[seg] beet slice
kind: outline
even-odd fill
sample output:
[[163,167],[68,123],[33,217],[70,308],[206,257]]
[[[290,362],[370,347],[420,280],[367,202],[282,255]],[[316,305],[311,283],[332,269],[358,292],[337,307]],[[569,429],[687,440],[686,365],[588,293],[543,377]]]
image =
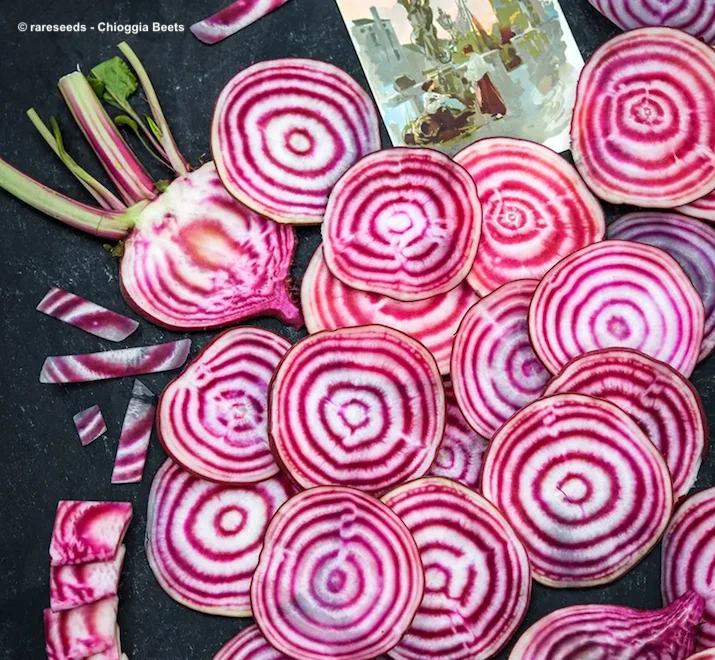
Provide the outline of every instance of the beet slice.
[[712,193],[691,203],[677,208],[676,210],[686,215],[690,216],[711,222],[715,222],[715,193]]
[[301,301],[307,329],[310,333],[371,324],[381,324],[403,332],[424,344],[436,359],[441,373],[445,375],[449,373],[454,336],[465,314],[477,302],[478,298],[466,281],[447,293],[419,301],[403,302],[378,294],[361,291],[349,287],[333,276],[326,264],[321,246],[316,251],[307,268],[301,287]]
[[481,295],[485,295],[506,283],[518,280],[541,278],[559,260],[576,250],[603,239],[606,229],[604,213],[599,203],[570,164],[549,148],[524,140],[509,138],[489,138],[477,141],[457,154],[454,160],[467,170],[476,183],[483,216],[483,231],[475,262],[468,279],[471,286]]
[[571,149],[576,166],[589,187],[601,198],[613,203],[662,208],[671,208],[691,203],[715,190],[715,132],[709,128],[715,112],[715,50],[684,32],[667,28],[641,28],[616,37],[599,48],[587,63],[579,80],[571,130]]
[[112,484],[120,484],[139,483],[142,479],[153,426],[156,408],[156,397],[140,380],[135,380],[131,397],[125,414],[111,480]]
[[588,0],[594,7],[615,24],[625,30],[630,30],[641,27],[656,26],[670,27],[682,30],[706,42],[715,44],[715,5],[709,0],[680,0],[676,2],[652,2],[648,0]]
[[111,560],[116,556],[132,517],[132,503],[124,502],[60,501],[57,508],[50,548],[50,562],[52,567]]
[[426,578],[425,595],[407,634],[389,654],[397,660],[462,660],[493,657],[508,641],[520,625],[527,611],[531,592],[531,571],[526,551],[507,521],[488,501],[470,489],[447,479],[432,477],[413,481],[388,493],[382,499],[405,523],[417,542]]
[[95,405],[73,416],[73,421],[82,445],[86,446],[92,443],[107,431],[107,427],[102,415],[99,405]]
[[478,489],[483,461],[484,454],[488,445],[488,440],[475,432],[470,426],[459,408],[451,381],[445,383],[446,411],[446,425],[444,439],[434,462],[428,473],[429,475],[448,478],[471,488]]
[[711,649],[707,649],[695,654],[688,657],[687,660],[715,660],[715,648]]
[[189,339],[158,345],[116,350],[90,354],[47,357],[40,375],[40,383],[72,383],[87,382],[168,371],[180,368],[186,361],[191,345],[191,339]]
[[511,418],[495,435],[486,456],[482,476],[482,492],[506,517],[520,536],[529,554],[534,580],[556,588],[596,586],[611,583],[636,565],[654,546],[665,529],[673,509],[673,498],[671,478],[664,459],[631,418],[612,403],[578,394],[564,394],[545,398],[531,404]]
[[532,279],[507,283],[481,300],[467,313],[456,335],[452,358],[451,374],[458,404],[468,423],[479,433],[488,438],[513,414],[540,396],[550,376],[535,354],[529,339],[527,318],[532,297],[538,283]]
[[46,649],[48,660],[82,660],[111,648],[115,643],[118,599],[115,597],[69,610],[55,613],[50,609],[44,610]]
[[251,625],[242,631],[223,646],[213,658],[213,660],[292,660],[285,655],[271,647],[256,625]]
[[50,607],[53,612],[67,610],[108,598],[117,596],[120,576],[127,548],[121,544],[114,558],[108,561],[88,563],[79,565],[52,566],[50,570]]
[[225,332],[213,340],[179,377],[166,388],[160,400],[158,412],[158,430],[160,439],[167,453],[186,470],[201,478],[225,484],[243,484],[261,481],[277,474],[279,470],[270,450],[267,425],[268,387],[276,367],[291,345],[287,340],[272,332],[258,328],[244,327]]
[[252,575],[257,564],[264,533],[271,517],[296,490],[282,474],[260,483],[237,487],[228,487],[195,478],[169,459],[162,466],[155,476],[149,498],[145,549],[150,567],[163,590],[173,599],[191,609],[211,614],[233,617],[251,617],[249,590]]
[[175,179],[162,195],[143,210],[134,230],[126,241],[121,266],[121,287],[130,304],[154,323],[166,328],[194,330],[220,328],[260,315],[273,315],[289,325],[300,327],[302,319],[287,290],[287,281],[296,243],[295,233],[291,227],[283,227],[241,205],[224,188],[213,164],[209,163],[188,175]]
[[380,148],[379,122],[373,101],[354,79],[333,64],[310,59],[288,58],[258,63],[241,72],[230,81],[219,96],[214,113],[211,139],[213,156],[219,174],[228,191],[241,202],[266,216],[283,223],[312,224],[321,222],[331,190],[342,174],[360,158]]
[[707,422],[700,397],[696,389],[679,373],[667,365],[635,351],[623,349],[607,349],[589,353],[574,359],[546,388],[545,396],[568,393],[582,394],[609,401],[628,414],[663,455],[672,475],[675,499],[684,496],[694,485],[707,448]]
[[602,348],[618,347],[635,349],[670,365],[687,377],[694,371],[702,344],[704,328],[704,309],[702,300],[690,280],[675,260],[660,249],[633,242],[610,240],[587,247],[562,260],[542,279],[533,297],[529,314],[529,333],[535,353],[552,373],[557,374],[569,360],[583,353]]
[[435,360],[422,345],[400,332],[381,326],[362,326],[311,335],[294,346],[280,364],[274,377],[269,399],[269,434],[277,459],[287,473],[300,487],[307,488],[318,485],[342,485],[355,487],[371,493],[380,493],[408,480],[423,476],[431,466],[444,436],[445,424],[445,396],[441,378]]
[[673,660],[684,660],[695,648],[694,637],[703,607],[703,600],[691,592],[668,607],[658,610],[637,610],[622,606],[593,604],[572,606],[556,610],[530,627],[519,640],[509,656],[510,660],[574,660],[582,658],[655,658]]
[[664,603],[670,603],[685,593],[692,591],[705,598],[705,610],[696,635],[697,648],[715,647],[715,599],[712,586],[712,567],[715,562],[715,488],[708,488],[689,497],[681,503],[671,521],[663,541],[662,552],[662,568],[661,585]]
[[349,170],[336,185],[331,194],[322,229],[324,258],[332,274],[352,288],[382,294],[403,301],[421,300],[449,292],[465,280],[474,263],[481,232],[481,207],[474,182],[466,171],[443,154],[429,149],[394,148],[367,156]]
[[404,523],[383,503],[355,489],[342,487],[317,487],[298,494],[282,507],[270,522],[265,538],[263,551],[251,585],[251,602],[256,623],[270,644],[282,653],[296,660],[369,660],[393,648],[407,630],[423,597],[425,580],[417,545]]
[[110,341],[121,342],[131,335],[140,326],[137,321],[112,311],[74,294],[58,288],[52,288],[37,306],[37,310],[51,317],[78,328],[90,334]]
[[703,342],[698,358],[701,362],[715,350],[715,229],[701,222],[676,214],[648,212],[639,212],[624,216],[611,225],[608,230],[608,238],[634,241],[658,247],[672,256],[688,275],[702,299],[705,307],[705,325]]
[[223,40],[255,22],[286,3],[289,0],[237,0],[211,16],[192,25],[190,29],[196,38],[206,44],[212,45]]

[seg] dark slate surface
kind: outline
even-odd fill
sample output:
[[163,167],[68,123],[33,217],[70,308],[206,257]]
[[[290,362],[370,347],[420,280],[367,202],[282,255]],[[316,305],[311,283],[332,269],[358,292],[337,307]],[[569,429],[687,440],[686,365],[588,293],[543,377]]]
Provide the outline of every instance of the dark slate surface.
[[[112,346],[33,311],[50,286],[61,286],[130,315],[117,286],[118,263],[96,240],[48,220],[0,192],[1,343],[0,348],[0,517],[0,658],[43,658],[42,610],[48,602],[48,548],[55,508],[59,499],[127,499],[135,503],[135,517],[127,538],[129,550],[121,587],[120,622],[125,649],[133,660],[206,659],[248,622],[200,615],[176,604],[159,589],[146,563],[142,546],[150,481],[164,456],[154,436],[144,482],[139,486],[112,487],[109,482],[121,423],[132,385],[131,379],[70,387],[39,385],[38,372],[46,355],[98,350]],[[68,148],[100,172],[70,121],[55,85],[58,79],[81,63],[85,69],[116,53],[114,46],[126,35],[96,33],[42,35],[18,32],[17,23],[148,23],[155,22],[189,24],[221,6],[222,0],[2,0],[0,15],[0,89],[2,93],[1,154],[48,184],[84,199],[83,192],[61,167],[23,114],[33,104],[45,119],[53,113],[62,119]],[[148,68],[182,151],[194,164],[207,154],[213,101],[226,81],[240,69],[263,59],[287,56],[306,56],[329,60],[366,83],[334,0],[295,0],[272,15],[216,47],[203,46],[190,33],[129,35],[129,41]],[[536,586],[525,627],[557,607],[586,602],[607,602],[650,608],[659,607],[659,551],[654,552],[625,578],[604,589],[556,591]],[[617,30],[588,6],[587,0],[565,0],[562,4],[585,57]],[[72,426],[73,413],[99,402],[110,430],[106,438],[83,450]],[[694,376],[712,423],[715,394],[711,382],[714,364],[710,359]],[[297,282],[318,241],[317,229],[301,230],[295,277]],[[143,323],[128,345],[159,342],[180,337]],[[715,453],[709,454],[697,487],[715,484]],[[158,392],[170,379],[169,374],[142,378]],[[278,330],[294,341],[299,336],[268,319],[260,324]],[[211,338],[209,334],[193,335],[193,355]]]

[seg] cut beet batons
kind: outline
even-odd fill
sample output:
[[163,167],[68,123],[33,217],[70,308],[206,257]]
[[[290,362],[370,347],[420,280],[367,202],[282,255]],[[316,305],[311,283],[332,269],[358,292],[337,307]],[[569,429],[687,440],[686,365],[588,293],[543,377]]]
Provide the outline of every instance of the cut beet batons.
[[132,517],[132,504],[127,502],[60,501],[57,509],[50,549],[50,566],[60,566],[112,560],[117,553]]
[[196,38],[206,44],[212,45],[225,39],[258,20],[287,2],[287,0],[237,0],[219,11],[215,14],[192,25],[190,29]]
[[48,660],[82,660],[111,649],[116,643],[116,621],[118,605],[118,599],[114,597],[70,610],[55,613],[49,608],[44,611],[46,649]]
[[113,484],[141,483],[156,411],[156,397],[140,380],[135,380],[131,398],[128,405],[125,415],[111,480]]
[[82,446],[86,446],[92,443],[107,431],[107,428],[100,409],[99,405],[95,405],[77,414],[73,418],[74,423],[81,442]]

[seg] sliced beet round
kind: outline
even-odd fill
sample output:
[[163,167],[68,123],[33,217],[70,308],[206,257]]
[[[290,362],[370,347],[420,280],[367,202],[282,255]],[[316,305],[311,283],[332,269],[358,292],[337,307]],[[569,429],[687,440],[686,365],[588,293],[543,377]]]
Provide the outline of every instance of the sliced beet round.
[[693,591],[705,599],[705,610],[697,631],[696,640],[698,648],[706,648],[715,647],[715,596],[713,590],[713,577],[712,568],[715,563],[715,488],[708,488],[689,497],[681,503],[672,519],[663,540],[661,588],[664,602],[671,603],[687,592]]
[[466,315],[457,333],[452,356],[451,375],[458,404],[468,423],[479,433],[488,438],[513,414],[540,396],[550,376],[534,353],[529,338],[527,318],[532,297],[538,282],[533,280],[522,280],[505,284],[478,302]]
[[256,625],[251,625],[243,630],[225,644],[213,658],[213,660],[292,660],[272,647],[270,645]]
[[446,425],[444,439],[434,462],[428,473],[429,475],[448,478],[478,491],[484,454],[488,445],[488,440],[477,433],[470,426],[459,408],[452,383],[445,381],[446,411]]
[[322,222],[330,191],[342,174],[360,158],[381,148],[377,113],[371,97],[346,73],[332,64],[311,59],[289,58],[258,63],[241,72],[230,81],[219,96],[214,113],[212,129],[212,151],[219,174],[229,192],[252,209],[279,222],[313,224]]
[[585,587],[611,583],[638,563],[654,546],[665,529],[673,509],[673,498],[671,477],[664,459],[631,418],[612,403],[578,394],[565,394],[540,399],[516,414],[495,435],[486,456],[482,476],[482,492],[506,517],[521,538],[529,555],[534,579],[554,588]]
[[176,380],[164,390],[158,406],[158,431],[161,442],[168,454],[186,470],[201,478],[227,484],[243,484],[261,481],[277,474],[279,469],[270,451],[267,428],[268,387],[276,367],[292,344],[273,332],[258,328],[242,327],[225,332],[214,339]]
[[279,225],[240,204],[224,188],[213,164],[209,163],[189,175],[175,179],[163,194],[144,209],[125,245],[120,271],[122,289],[130,304],[155,324],[172,329],[198,330],[222,327],[260,315],[274,315],[289,325],[301,326],[302,319],[287,290],[287,280],[296,242],[293,229]]
[[680,265],[689,277],[702,299],[705,307],[705,325],[703,341],[698,359],[702,360],[709,356],[715,348],[715,228],[693,219],[678,214],[649,212],[627,214],[608,227],[608,238],[634,241],[658,247],[672,256]]
[[618,204],[625,203],[647,207],[670,208],[691,203],[715,190],[715,133],[710,126],[715,112],[715,50],[684,32],[668,28],[641,28],[616,37],[599,48],[587,63],[579,80],[571,130],[571,148],[576,166],[589,187],[602,199]]
[[150,567],[163,590],[173,599],[194,610],[230,617],[246,617],[251,615],[249,592],[251,577],[257,564],[264,533],[271,517],[296,490],[286,478],[278,476],[257,484],[230,487],[195,478],[169,459],[163,465],[155,476],[149,498],[145,549]]
[[688,277],[678,263],[660,248],[627,241],[610,240],[582,249],[558,263],[541,281],[534,294],[529,313],[529,332],[534,351],[549,371],[556,375],[573,357],[593,350],[616,347],[635,349],[670,365],[688,378],[695,368],[702,344],[704,328],[704,308],[702,300]]
[[425,475],[432,464],[444,436],[445,424],[445,396],[441,378],[435,360],[423,346],[403,333],[383,326],[362,326],[311,335],[294,346],[279,365],[272,384],[269,401],[269,433],[277,459],[290,477],[303,488],[321,485],[351,486],[372,493],[380,493],[404,482]]
[[711,222],[715,222],[715,193],[712,193],[689,204],[677,208],[677,210],[686,215],[690,216]]
[[323,256],[322,247],[319,247],[309,264],[302,283],[301,300],[306,326],[310,333],[371,324],[381,324],[399,330],[423,343],[435,358],[443,375],[448,374],[454,336],[464,315],[479,300],[466,281],[447,293],[419,301],[401,302],[380,294],[359,291],[344,284],[330,272]]
[[470,660],[494,657],[515,632],[526,614],[531,592],[531,577],[529,561],[523,546],[507,521],[489,502],[472,490],[448,479],[433,477],[413,481],[388,493],[382,499],[404,522],[417,542],[426,578],[425,596],[408,633],[389,654],[397,660]]
[[298,494],[288,501],[272,519],[265,536],[264,546],[251,586],[251,605],[256,622],[270,644],[294,660],[370,660],[394,647],[410,626],[424,594],[425,577],[416,543],[406,526],[387,506],[370,496],[354,489],[342,487],[317,487]]
[[679,373],[667,365],[635,351],[624,349],[607,349],[586,354],[575,359],[567,365],[561,373],[549,383],[544,395],[571,393],[582,394],[609,401],[628,414],[663,455],[672,475],[675,499],[683,496],[694,486],[707,446],[707,422],[700,397],[695,388]]
[[483,230],[475,262],[467,280],[480,295],[484,295],[513,280],[538,279],[563,257],[605,237],[605,217],[600,204],[584,183],[572,165],[548,148],[529,141],[510,138],[489,138],[477,141],[457,154],[454,160],[467,170],[476,183],[483,216]]
[[509,656],[509,660],[571,660],[590,658],[653,658],[675,660],[684,660],[695,648],[695,634],[703,607],[702,599],[691,593],[669,606],[659,610],[637,610],[624,606],[593,604],[572,606],[556,610],[530,627],[519,640]]
[[589,0],[592,5],[606,17],[624,30],[628,30],[650,26],[657,26],[670,27],[682,30],[706,42],[715,44],[715,5],[709,0],[679,0],[675,2],[653,2],[649,0]]
[[403,301],[420,300],[449,292],[465,280],[474,263],[481,230],[481,207],[474,182],[466,171],[446,156],[430,149],[395,148],[381,151],[364,158],[347,172],[336,185],[331,194],[322,229],[324,258],[332,274],[352,288],[382,294]]

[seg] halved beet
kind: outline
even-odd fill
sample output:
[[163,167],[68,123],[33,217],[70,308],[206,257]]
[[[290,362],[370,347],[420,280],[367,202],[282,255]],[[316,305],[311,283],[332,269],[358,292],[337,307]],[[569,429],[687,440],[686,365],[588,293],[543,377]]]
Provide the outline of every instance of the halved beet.
[[289,0],[237,0],[213,15],[194,24],[189,28],[195,37],[204,43],[212,45],[221,41],[253,23],[287,2]]
[[107,428],[99,406],[95,405],[87,409],[78,413],[73,416],[73,421],[82,445],[86,446],[92,443],[108,430]]
[[228,191],[240,201],[263,215],[284,223],[316,224],[322,221],[329,196],[334,185],[343,173],[360,158],[381,148],[377,113],[371,97],[346,73],[332,64],[311,59],[289,58],[261,62],[242,71],[230,81],[219,96],[214,113],[211,139],[213,156],[219,174]]
[[664,531],[673,509],[672,481],[664,459],[631,418],[612,403],[578,394],[564,394],[540,399],[516,414],[494,436],[486,456],[482,476],[482,492],[506,517],[522,539],[529,555],[534,579],[543,584],[557,588],[596,586],[612,582],[635,566],[655,545]]
[[481,207],[474,182],[466,171],[443,154],[429,149],[396,148],[381,151],[364,158],[343,176],[332,191],[322,227],[324,259],[333,275],[352,288],[382,294],[403,301],[421,300],[449,292],[466,279],[474,263],[481,232]]
[[604,213],[599,203],[570,164],[549,148],[524,140],[509,138],[490,138],[477,141],[457,154],[454,160],[467,170],[476,183],[483,216],[483,231],[475,262],[468,279],[471,286],[481,295],[485,295],[506,283],[519,280],[540,278],[563,257],[603,238],[606,230]]
[[40,376],[40,383],[74,383],[87,382],[169,371],[180,368],[185,362],[191,347],[191,339],[186,339],[164,344],[115,350],[89,354],[48,357],[44,362]]
[[310,333],[371,324],[381,324],[400,331],[423,343],[436,359],[442,375],[449,373],[454,336],[464,315],[479,299],[465,281],[449,292],[420,301],[402,302],[379,294],[356,290],[344,284],[330,272],[325,261],[321,245],[316,251],[306,271],[301,288],[301,301],[307,329]]
[[242,484],[261,481],[278,473],[279,469],[270,451],[267,426],[268,388],[276,367],[291,345],[287,340],[272,332],[258,328],[242,327],[225,332],[214,339],[177,379],[165,389],[160,400],[158,412],[158,430],[160,439],[167,453],[185,469],[201,478],[227,484]]
[[291,660],[287,656],[276,650],[270,645],[256,625],[251,625],[243,630],[223,646],[213,658],[213,660]]
[[316,487],[298,494],[288,501],[271,520],[265,536],[264,546],[251,586],[251,604],[256,622],[270,644],[284,654],[296,660],[370,660],[394,647],[407,630],[423,598],[425,578],[417,545],[404,523],[383,503],[355,489],[342,487]]
[[111,648],[115,642],[118,599],[115,597],[69,610],[54,613],[51,609],[45,609],[44,615],[47,660],[82,660]]
[[686,215],[690,216],[711,222],[715,222],[715,193],[712,193],[689,204],[676,208],[676,210]]
[[599,48],[586,64],[579,80],[571,130],[571,148],[576,166],[589,187],[602,199],[618,204],[625,203],[648,207],[671,208],[691,203],[715,190],[715,133],[710,126],[715,110],[715,50],[686,33],[668,28],[641,28],[616,37]]
[[715,43],[715,5],[709,0],[680,0],[676,2],[643,0],[589,0],[594,7],[618,26],[625,30],[650,26],[661,26],[674,28],[682,30],[706,42]]
[[122,290],[132,306],[154,323],[166,328],[196,330],[223,327],[263,314],[273,315],[289,325],[301,326],[302,319],[287,290],[287,282],[296,242],[293,228],[280,226],[237,202],[224,188],[212,163],[208,163],[188,175],[175,179],[164,193],[141,212],[134,229],[125,243],[120,273]]
[[50,548],[50,566],[61,566],[111,560],[116,556],[132,517],[132,503],[124,502],[60,501],[57,508]]
[[628,414],[663,455],[672,475],[675,499],[684,496],[694,485],[707,448],[707,422],[700,397],[696,389],[679,373],[667,365],[635,351],[623,349],[607,349],[586,354],[571,361],[558,376],[550,382],[545,392],[546,396],[568,393],[584,394],[609,401]]
[[444,436],[445,424],[445,396],[442,381],[435,360],[421,344],[402,333],[383,326],[362,326],[311,335],[294,346],[279,365],[273,380],[269,400],[269,434],[277,459],[287,473],[300,487],[307,488],[318,485],[342,485],[355,487],[371,493],[380,493],[404,482],[425,475],[432,464]]
[[708,488],[689,497],[680,505],[672,519],[665,535],[662,548],[662,568],[661,585],[664,603],[670,603],[685,593],[692,591],[705,598],[705,610],[696,635],[697,648],[715,647],[715,597],[713,589],[713,572],[712,568],[715,563],[715,488]]
[[156,397],[141,381],[135,380],[131,397],[125,413],[111,480],[112,484],[120,484],[139,483],[142,479],[154,421],[156,408]]
[[389,654],[397,660],[469,660],[494,657],[516,631],[526,614],[531,592],[531,571],[526,551],[507,521],[488,501],[470,489],[447,479],[432,477],[413,481],[394,490],[383,497],[382,501],[394,511],[407,526],[417,543],[425,573],[426,584],[424,598],[406,635]]
[[691,592],[668,607],[658,610],[637,610],[622,606],[593,604],[572,606],[556,610],[530,627],[519,640],[509,656],[509,660],[573,660],[591,658],[633,659],[638,658],[650,658],[662,660],[684,660],[695,648],[694,638],[703,607],[703,600]]
[[616,347],[635,349],[670,365],[687,377],[694,369],[701,349],[704,329],[704,309],[702,300],[688,277],[677,262],[662,250],[646,245],[625,241],[609,240],[585,248],[562,260],[542,279],[533,297],[529,314],[529,333],[535,353],[551,373],[556,374],[574,357],[593,350]]
[[456,335],[451,362],[451,375],[458,404],[468,423],[479,433],[488,438],[513,414],[539,397],[549,379],[549,374],[534,353],[529,338],[527,318],[532,297],[538,282],[533,280],[521,280],[506,284],[479,301],[466,315]]
[[54,566],[50,567],[50,609],[55,612],[71,609],[117,595],[120,576],[127,548],[122,544],[113,559],[101,562],[95,562],[78,565]]
[[57,288],[52,288],[37,306],[36,310],[57,319],[91,334],[110,341],[121,342],[131,335],[140,326],[137,321],[112,311],[74,294]]
[[715,229],[699,221],[676,214],[649,212],[627,214],[608,227],[608,238],[634,241],[658,247],[672,256],[680,265],[689,277],[702,299],[705,307],[705,325],[703,341],[698,359],[702,360],[709,356],[715,348]]
[[249,594],[251,578],[257,564],[264,533],[270,519],[278,509],[295,491],[289,481],[280,475],[260,483],[239,487],[229,487],[195,478],[169,459],[163,465],[154,478],[149,499],[145,548],[148,562],[160,586],[171,598],[194,610],[212,614],[234,617],[251,617]]
[[470,426],[458,406],[452,383],[445,381],[446,413],[446,425],[444,439],[433,464],[428,473],[429,475],[448,478],[478,491],[484,454],[488,445],[488,440],[475,432]]

